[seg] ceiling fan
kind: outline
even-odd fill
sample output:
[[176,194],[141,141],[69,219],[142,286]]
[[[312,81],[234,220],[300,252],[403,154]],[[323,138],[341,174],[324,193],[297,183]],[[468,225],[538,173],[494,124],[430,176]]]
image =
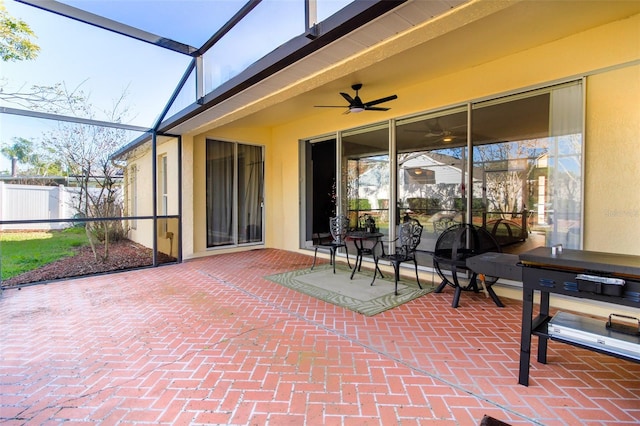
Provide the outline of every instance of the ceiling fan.
[[351,112],[356,113],[364,111],[386,111],[390,108],[376,107],[376,105],[396,99],[397,99],[397,95],[393,95],[368,102],[362,102],[357,92],[362,88],[362,84],[355,84],[351,86],[355,93],[355,97],[351,97],[348,93],[340,92],[340,94],[349,104],[345,106],[329,105],[317,105],[314,107],[335,108],[347,108],[345,115]]

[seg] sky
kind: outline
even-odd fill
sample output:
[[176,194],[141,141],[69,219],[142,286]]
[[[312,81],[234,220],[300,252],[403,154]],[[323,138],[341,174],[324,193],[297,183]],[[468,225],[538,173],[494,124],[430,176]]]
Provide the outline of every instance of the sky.
[[[37,36],[36,43],[42,48],[36,60],[2,64],[2,73],[12,87],[33,83],[46,85],[64,82],[70,88],[79,86],[96,98],[96,104],[102,105],[104,101],[114,100],[127,86],[134,100],[145,98],[144,104],[153,105],[159,103],[164,105],[190,61],[189,57],[66,18],[12,1],[4,2],[9,13],[26,21]],[[161,109],[147,110],[141,109],[133,124],[150,123]]]
[[[70,90],[80,89],[88,96],[96,113],[95,120],[109,120],[101,111],[112,111],[114,102],[126,91],[126,104],[133,112],[125,123],[150,128],[164,107],[191,61],[191,57],[133,39],[11,0],[1,0],[11,16],[24,20],[36,34],[35,42],[42,49],[35,60],[16,62],[0,62],[0,86],[5,92],[29,89],[33,84],[46,86],[62,83]],[[243,0],[62,0],[63,2],[109,18],[198,48],[247,1]],[[220,83],[215,76],[227,78],[287,40],[304,32],[304,9],[302,0],[263,0],[219,45],[203,58],[209,76],[214,76],[210,89]],[[0,146],[13,144],[13,137],[36,139],[56,125],[50,121],[0,114]],[[318,0],[318,19],[322,20],[346,5],[351,0]],[[11,169],[9,160],[0,155],[0,171]],[[0,105],[17,109],[21,106],[0,101]],[[263,31],[265,21],[270,25],[269,38]]]
[[[42,49],[35,60],[9,63],[0,63],[2,84],[5,91],[29,88],[33,85],[54,85],[62,82],[70,90],[78,88],[88,95],[97,112],[95,119],[108,119],[99,111],[112,111],[115,100],[127,91],[126,103],[134,112],[127,123],[149,128],[163,109],[190,62],[190,57],[129,38],[25,5],[12,1],[5,1],[4,5],[11,16],[24,20],[37,35],[36,42]],[[12,144],[13,137],[37,138],[44,130],[51,129],[56,123],[3,114],[0,117],[0,144]],[[10,169],[10,160],[0,156],[0,171]],[[21,108],[15,104],[3,103],[3,107]]]

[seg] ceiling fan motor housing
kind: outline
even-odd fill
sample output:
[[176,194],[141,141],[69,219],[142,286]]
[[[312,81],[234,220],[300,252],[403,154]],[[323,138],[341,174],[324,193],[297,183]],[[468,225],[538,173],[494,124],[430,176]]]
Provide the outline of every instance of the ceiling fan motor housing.
[[[397,95],[393,95],[365,103],[360,99],[358,92],[363,86],[361,83],[357,83],[350,86],[355,92],[355,97],[351,97],[348,93],[340,92],[340,94],[349,104],[346,106],[347,110],[345,113],[353,112],[355,113],[367,110],[380,111],[386,111],[390,108],[375,107],[375,105],[397,99]],[[316,106],[319,107],[332,107],[343,108],[343,107],[331,105],[333,106]]]

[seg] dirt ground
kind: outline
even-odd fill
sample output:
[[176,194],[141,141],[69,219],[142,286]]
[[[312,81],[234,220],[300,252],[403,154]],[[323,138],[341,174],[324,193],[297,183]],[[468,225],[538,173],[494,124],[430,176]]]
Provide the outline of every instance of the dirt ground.
[[[87,275],[123,270],[152,265],[152,250],[128,240],[110,243],[109,254],[107,261],[96,260],[90,247],[83,247],[77,250],[76,256],[64,258],[46,265],[36,270],[27,272],[3,281],[1,286],[6,287]],[[158,263],[174,262],[176,259],[160,252],[158,256]],[[95,248],[99,254],[104,254],[104,248],[100,246]]]

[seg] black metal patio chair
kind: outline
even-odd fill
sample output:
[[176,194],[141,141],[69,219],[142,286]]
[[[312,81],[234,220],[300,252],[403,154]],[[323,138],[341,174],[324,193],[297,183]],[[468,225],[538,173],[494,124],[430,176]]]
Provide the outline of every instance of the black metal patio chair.
[[[419,279],[416,256],[416,250],[421,240],[423,226],[415,219],[409,219],[398,226],[398,235],[396,239],[387,243],[395,243],[395,251],[392,253],[385,253],[384,243],[381,244],[382,252],[381,256],[374,256],[375,267],[374,271],[378,269],[378,263],[381,259],[390,262],[394,268],[395,290],[395,295],[398,295],[398,283],[400,276],[400,266],[402,263],[412,261],[414,264],[418,286],[422,289]],[[371,285],[373,285],[376,277],[375,272]]]
[[313,242],[315,250],[313,263],[311,269],[315,267],[318,249],[327,249],[330,253],[330,264],[333,265],[333,271],[335,274],[335,261],[336,253],[339,248],[344,247],[349,268],[351,268],[349,258],[346,240],[349,223],[349,219],[344,214],[336,217],[330,218],[330,233],[316,233],[313,238]]

